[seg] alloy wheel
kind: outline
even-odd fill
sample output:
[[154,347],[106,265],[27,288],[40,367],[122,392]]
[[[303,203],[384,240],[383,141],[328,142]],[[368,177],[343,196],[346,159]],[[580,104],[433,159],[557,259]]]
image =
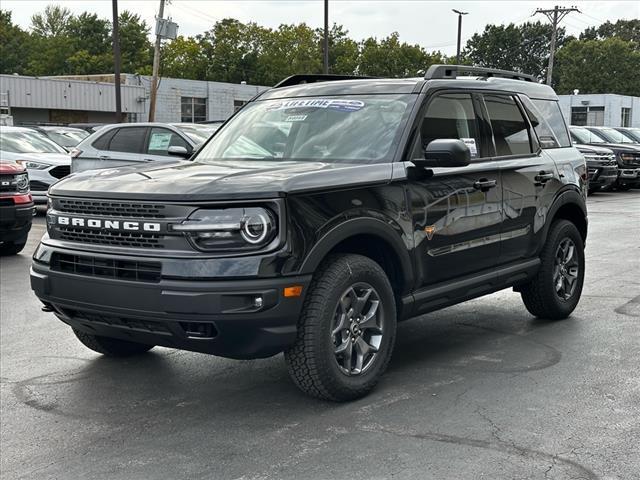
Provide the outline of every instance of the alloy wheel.
[[554,273],[553,278],[556,294],[563,300],[568,300],[574,293],[578,283],[579,269],[579,263],[576,246],[571,238],[564,238],[560,243],[556,251]]

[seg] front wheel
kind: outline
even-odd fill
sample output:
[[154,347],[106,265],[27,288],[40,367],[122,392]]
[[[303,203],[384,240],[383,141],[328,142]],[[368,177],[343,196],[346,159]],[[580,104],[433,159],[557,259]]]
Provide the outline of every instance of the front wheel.
[[552,224],[540,257],[541,261],[540,269],[534,278],[521,289],[521,295],[526,308],[532,314],[538,317],[554,320],[567,318],[573,311],[579,302],[583,286],[585,269],[584,244],[579,232],[574,224],[566,220],[559,220]]
[[372,390],[386,369],[394,347],[396,330],[396,316],[394,296],[390,283],[383,269],[371,259],[359,255],[347,254],[330,257],[317,271],[307,293],[298,325],[298,335],[295,343],[285,354],[289,374],[298,387],[311,396],[334,401],[345,401],[362,397]]
[[124,357],[136,355],[144,353],[153,348],[154,345],[143,344],[119,339],[94,335],[74,329],[72,330],[81,343],[90,349],[106,356],[119,357]]

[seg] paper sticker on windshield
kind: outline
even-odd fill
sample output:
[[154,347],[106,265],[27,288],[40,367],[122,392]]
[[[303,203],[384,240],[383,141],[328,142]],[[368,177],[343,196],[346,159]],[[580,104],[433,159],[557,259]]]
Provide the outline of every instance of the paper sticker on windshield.
[[469,148],[471,157],[477,157],[478,155],[477,149],[476,142],[474,138],[463,138],[459,139],[462,140],[468,147]]
[[173,133],[153,133],[150,138],[148,150],[161,150],[163,151],[168,149]]
[[304,121],[307,117],[307,115],[289,115],[285,120],[285,122],[300,122]]
[[330,109],[345,112],[351,112],[361,110],[365,105],[361,100],[337,99],[300,99],[298,100],[293,100],[285,101],[269,106],[266,110],[274,111],[279,110],[301,108],[309,108]]

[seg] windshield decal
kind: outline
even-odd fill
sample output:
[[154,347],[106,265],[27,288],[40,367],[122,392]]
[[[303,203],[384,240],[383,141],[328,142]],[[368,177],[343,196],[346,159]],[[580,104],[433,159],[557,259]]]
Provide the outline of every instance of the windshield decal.
[[339,99],[301,99],[299,100],[291,100],[277,103],[268,107],[267,110],[272,111],[300,108],[316,108],[327,109],[327,108],[343,112],[352,112],[360,110],[365,106],[365,103],[359,100]]
[[304,121],[307,117],[307,115],[289,115],[285,120],[285,122],[300,122]]

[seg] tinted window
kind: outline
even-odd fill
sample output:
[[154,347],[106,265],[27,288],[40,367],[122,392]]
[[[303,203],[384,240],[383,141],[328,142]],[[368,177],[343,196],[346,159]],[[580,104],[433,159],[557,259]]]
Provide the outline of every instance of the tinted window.
[[[544,129],[545,122],[549,126],[557,142],[560,147],[569,147],[571,144],[565,123],[558,102],[550,100],[532,100],[533,103],[542,115],[544,121],[534,128],[541,142],[541,146],[545,149],[545,144],[543,141]],[[553,148],[549,146],[548,148]]]
[[522,154],[532,153],[528,125],[513,97],[500,95],[483,95],[491,123],[497,156],[521,155]]
[[146,127],[130,127],[128,128],[119,128],[109,143],[108,151],[113,151],[131,153],[143,153],[146,131]]
[[459,139],[465,142],[469,147],[473,159],[481,156],[479,128],[477,122],[471,94],[449,93],[440,95],[432,99],[427,108],[420,130],[420,141],[414,150],[412,158],[419,158],[423,156],[424,150],[430,142],[436,139]]
[[159,155],[168,156],[168,148],[172,146],[180,146],[185,148],[190,152],[191,148],[184,139],[174,132],[164,128],[152,128],[148,143],[147,152],[152,155]]
[[108,131],[103,135],[93,141],[92,146],[99,150],[108,150],[109,143],[118,129],[113,129]]

